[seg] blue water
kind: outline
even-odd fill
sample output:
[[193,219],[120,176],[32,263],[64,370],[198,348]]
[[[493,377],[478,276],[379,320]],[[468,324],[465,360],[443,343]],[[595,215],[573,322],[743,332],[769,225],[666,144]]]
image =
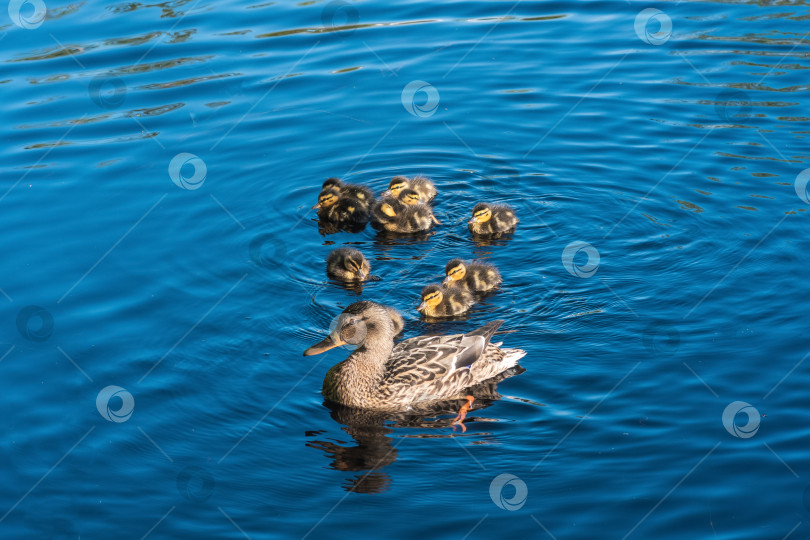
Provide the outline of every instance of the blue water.
[[[807,228],[810,109],[806,3],[644,2],[281,2],[55,3],[12,3],[0,26],[3,135],[0,175],[0,369],[2,433],[0,536],[4,538],[413,538],[809,538],[810,534],[808,303]],[[449,426],[450,417],[357,419],[329,409],[319,393],[324,374],[346,351],[303,358],[302,350],[323,337],[334,316],[359,297],[391,304],[407,315],[406,334],[464,332],[495,318],[505,319],[504,345],[525,348],[524,373],[499,383],[500,398],[471,411],[464,432]],[[435,211],[442,223],[429,238],[390,240],[366,231],[321,235],[311,208],[323,179],[334,175],[382,190],[394,174],[433,176],[440,190]],[[482,257],[499,266],[506,282],[465,320],[428,326],[415,311],[421,286],[438,280],[447,259]],[[331,247],[349,243],[364,251],[382,280],[350,292],[326,280],[324,260]],[[488,244],[472,242],[464,222],[479,199],[512,204],[522,220],[514,236]]]

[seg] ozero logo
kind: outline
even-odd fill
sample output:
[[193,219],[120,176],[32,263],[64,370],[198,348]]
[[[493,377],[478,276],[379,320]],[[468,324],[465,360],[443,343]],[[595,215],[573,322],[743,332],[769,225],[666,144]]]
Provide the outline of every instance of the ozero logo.
[[[112,422],[121,423],[127,421],[131,416],[134,410],[134,399],[131,393],[119,386],[111,385],[101,390],[97,396],[96,403],[97,409],[102,416],[107,420]],[[117,400],[120,400],[120,405],[118,409],[113,408],[117,405]]]
[[40,306],[33,305],[23,308],[18,314],[16,320],[17,329],[22,336],[29,341],[38,342],[44,342],[52,335],[54,327],[54,320],[52,315],[46,310]]
[[[574,241],[567,245],[563,251],[562,256],[562,263],[567,272],[574,276],[582,278],[586,278],[590,277],[596,273],[600,262],[600,256],[598,251],[591,245],[583,241]],[[587,261],[583,264],[577,264],[574,258],[581,253],[587,254]]]
[[[194,154],[188,153],[178,153],[171,161],[168,168],[169,175],[171,179],[177,186],[187,190],[195,190],[201,187],[205,180],[207,173],[207,168],[203,160]],[[188,166],[193,169],[193,173],[189,176],[184,176],[183,169],[188,170]]]
[[[434,86],[424,81],[416,80],[407,84],[403,90],[401,96],[401,101],[405,109],[414,116],[423,118],[432,116],[436,111],[438,107],[440,99],[438,90]],[[426,97],[424,101],[417,102],[417,95],[424,94]]]
[[[495,477],[491,483],[489,491],[491,499],[499,508],[510,511],[516,511],[523,507],[526,501],[528,492],[526,484],[519,478],[513,474],[504,473]],[[508,485],[514,490],[514,494],[510,497],[506,497],[504,492]]]
[[[741,438],[752,438],[757,432],[760,425],[760,415],[756,408],[746,402],[738,401],[734,401],[727,406],[723,412],[722,417],[722,421],[725,428],[731,435]],[[745,414],[747,421],[743,426],[737,425],[735,420],[739,414]]]

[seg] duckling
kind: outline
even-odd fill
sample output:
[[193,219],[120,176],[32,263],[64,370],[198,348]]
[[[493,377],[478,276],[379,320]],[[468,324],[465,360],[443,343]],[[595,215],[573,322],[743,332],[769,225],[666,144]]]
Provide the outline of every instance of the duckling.
[[[434,216],[431,208],[427,205],[419,202],[413,203],[413,189],[411,193],[404,191],[400,192],[400,197],[387,196],[378,201],[372,208],[371,214],[373,227],[391,232],[404,233],[415,233],[427,231],[432,227],[433,223],[439,223]],[[404,202],[403,198],[409,202]]]
[[437,194],[437,189],[430,179],[422,175],[418,175],[410,179],[404,176],[397,176],[393,178],[389,184],[388,191],[384,194],[391,194],[398,197],[401,190],[409,188],[415,190],[418,194],[421,202],[429,203],[434,199]]
[[470,308],[475,302],[473,295],[469,292],[463,289],[449,289],[435,284],[425,286],[421,292],[422,301],[417,309],[426,317],[431,318],[450,317],[462,315],[468,312]]
[[365,186],[357,184],[346,184],[336,177],[326,179],[322,186],[322,190],[333,188],[338,190],[341,197],[352,199],[356,201],[368,211],[374,203],[374,196],[372,191]]
[[327,275],[333,278],[343,281],[364,281],[369,280],[374,281],[379,280],[379,277],[370,275],[371,265],[360,251],[352,248],[338,248],[329,253],[327,260]]
[[487,292],[497,287],[502,282],[502,278],[496,267],[490,264],[478,261],[468,263],[460,259],[453,259],[447,263],[445,269],[446,277],[441,284],[449,288],[459,288],[476,292]]
[[515,228],[519,221],[515,214],[513,209],[504,205],[490,205],[486,203],[477,203],[473,209],[472,216],[468,223],[468,227],[471,233],[475,235],[490,236],[500,236],[505,233],[514,231]]
[[325,222],[333,223],[340,226],[351,228],[358,226],[363,226],[369,221],[369,215],[368,210],[352,198],[341,196],[341,192],[336,187],[328,187],[319,193],[318,203],[311,208],[318,209],[318,217],[320,221]]

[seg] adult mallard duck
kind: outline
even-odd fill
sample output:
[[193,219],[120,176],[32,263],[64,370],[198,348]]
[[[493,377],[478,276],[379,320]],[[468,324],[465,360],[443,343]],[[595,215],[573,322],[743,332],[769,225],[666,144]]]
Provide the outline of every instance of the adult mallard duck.
[[327,399],[351,407],[392,411],[403,411],[425,404],[457,399],[468,399],[455,421],[460,424],[473,399],[468,393],[471,387],[494,378],[516,365],[526,353],[520,349],[503,349],[489,341],[504,321],[493,321],[469,333],[444,336],[420,336],[407,339],[394,345],[394,322],[388,307],[369,301],[361,301],[349,305],[341,314],[333,331],[323,340],[303,351],[305,356],[319,354],[335,347],[348,344],[358,346],[346,359],[332,367],[325,376],[322,392]]
[[471,233],[480,236],[486,236],[499,237],[505,233],[514,231],[519,221],[511,207],[503,205],[490,205],[486,203],[477,203],[473,209],[471,218],[468,223],[468,227]]
[[453,259],[447,263],[445,270],[446,276],[441,285],[451,288],[460,288],[475,292],[487,292],[497,287],[502,281],[501,275],[495,266],[481,261],[466,262],[461,259]]

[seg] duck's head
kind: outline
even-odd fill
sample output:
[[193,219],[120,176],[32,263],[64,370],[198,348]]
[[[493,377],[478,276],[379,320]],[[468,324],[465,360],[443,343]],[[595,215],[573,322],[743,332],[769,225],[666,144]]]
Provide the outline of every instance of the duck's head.
[[327,189],[332,188],[340,189],[343,184],[340,179],[335,177],[331,177],[324,181],[322,187],[322,191]]
[[461,259],[453,259],[446,264],[445,271],[446,277],[441,284],[446,285],[453,282],[462,280],[466,275],[466,263]]
[[420,197],[418,193],[414,190],[410,188],[405,188],[399,191],[398,199],[405,204],[410,205],[417,205],[420,201]]
[[472,217],[469,223],[471,224],[480,223],[484,223],[491,219],[492,213],[490,205],[486,203],[477,203],[473,209],[472,213]]
[[363,268],[365,261],[366,263],[364,256],[359,252],[349,252],[344,258],[342,262],[345,269],[357,275],[360,280],[364,280],[367,276]]
[[410,187],[410,184],[406,176],[395,176],[389,183],[388,191],[385,193],[398,197],[401,191]]
[[327,208],[337,203],[339,199],[339,190],[333,187],[331,187],[322,190],[318,198],[318,203],[311,208],[318,209]]
[[418,307],[417,310],[421,312],[426,310],[428,308],[434,308],[442,302],[443,296],[442,287],[438,285],[428,285],[421,290],[421,303]]
[[325,339],[311,346],[304,351],[303,356],[316,355],[336,347],[344,345],[351,345],[362,346],[369,339],[383,335],[393,341],[394,331],[394,322],[391,314],[386,307],[376,303],[367,301],[360,301],[349,305],[338,317],[333,324],[332,330]]
[[403,208],[403,203],[396,199],[389,199],[388,201],[384,202],[380,206],[380,211],[389,217],[393,218],[397,217],[398,212]]

